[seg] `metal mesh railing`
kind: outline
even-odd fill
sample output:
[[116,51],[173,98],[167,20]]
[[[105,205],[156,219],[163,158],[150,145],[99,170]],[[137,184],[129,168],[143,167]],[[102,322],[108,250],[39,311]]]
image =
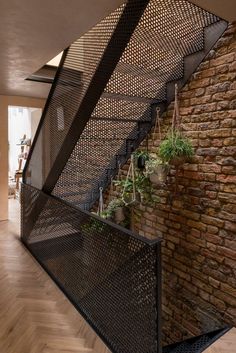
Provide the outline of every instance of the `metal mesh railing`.
[[[114,353],[159,353],[161,348],[160,315],[160,241],[150,242],[108,222],[102,220],[82,209],[90,209],[97,199],[99,187],[105,188],[117,171],[147,134],[154,122],[153,108],[159,105],[163,111],[172,98],[171,88],[176,81],[183,85],[225,28],[224,21],[185,0],[129,0],[76,41],[65,51],[54,82],[24,170],[24,183],[22,187],[22,240]],[[196,56],[186,69],[186,56]],[[205,33],[210,28],[212,32]]]
[[[116,353],[160,353],[160,313],[161,299],[160,292],[161,288],[160,283],[161,272],[160,241],[152,242],[114,225],[86,212],[75,208],[30,186],[22,184],[21,203],[22,207],[21,232],[22,240],[37,259],[54,279],[80,312],[92,326],[112,351]],[[28,232],[28,225],[35,204],[40,198],[44,200],[44,206],[32,230]]]

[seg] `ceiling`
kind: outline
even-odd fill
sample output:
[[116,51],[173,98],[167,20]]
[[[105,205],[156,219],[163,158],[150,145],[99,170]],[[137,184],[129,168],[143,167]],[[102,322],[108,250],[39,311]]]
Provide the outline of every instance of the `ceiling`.
[[215,14],[230,22],[235,21],[236,19],[236,1],[234,0],[191,0],[191,2]]
[[0,95],[16,95],[45,98],[48,94],[50,88],[49,84],[26,81],[25,79],[40,68],[84,33],[124,2],[123,0],[41,0],[0,0],[0,41],[1,45],[0,50]]
[[[123,0],[43,0],[39,1],[33,0],[0,0],[0,41],[1,45],[0,52],[0,94],[5,95],[16,95],[45,98],[48,94],[50,88],[50,84],[27,81],[25,79],[38,70],[70,44],[112,11],[125,1]],[[230,20],[236,19],[236,9],[235,0],[192,0],[192,2],[219,15],[224,18]]]

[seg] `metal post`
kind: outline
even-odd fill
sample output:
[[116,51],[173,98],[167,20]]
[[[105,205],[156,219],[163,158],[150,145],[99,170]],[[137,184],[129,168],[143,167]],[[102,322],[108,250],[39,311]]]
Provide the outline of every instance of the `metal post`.
[[159,242],[155,245],[156,251],[156,317],[157,337],[157,353],[162,353],[162,265],[161,246],[161,242]]

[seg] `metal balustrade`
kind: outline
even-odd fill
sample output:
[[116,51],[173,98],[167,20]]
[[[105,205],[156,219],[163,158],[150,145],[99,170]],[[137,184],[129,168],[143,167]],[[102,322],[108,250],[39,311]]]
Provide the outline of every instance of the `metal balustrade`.
[[[21,232],[23,242],[63,291],[79,311],[114,353],[161,353],[161,240],[150,241],[102,219],[85,211],[77,209],[28,185],[22,184],[21,203],[22,207],[21,220],[22,227]],[[32,231],[28,233],[27,224],[35,203],[39,197],[44,199],[44,206]]]
[[181,89],[227,27],[227,22],[185,0],[128,0],[65,50],[51,89],[24,171],[21,198],[22,211],[21,230],[23,242],[114,353],[161,353],[161,270],[160,241],[149,241],[88,212],[97,200],[100,187],[106,188],[121,166],[127,161],[133,151],[147,135],[155,121],[155,111],[158,106],[163,113],[173,98],[175,82]]

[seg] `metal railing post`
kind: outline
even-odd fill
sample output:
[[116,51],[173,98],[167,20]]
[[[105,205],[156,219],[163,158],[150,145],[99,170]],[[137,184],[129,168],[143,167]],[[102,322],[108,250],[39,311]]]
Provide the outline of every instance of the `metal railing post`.
[[160,242],[155,245],[156,247],[156,315],[157,335],[157,353],[162,353],[162,265],[161,246],[161,242]]

